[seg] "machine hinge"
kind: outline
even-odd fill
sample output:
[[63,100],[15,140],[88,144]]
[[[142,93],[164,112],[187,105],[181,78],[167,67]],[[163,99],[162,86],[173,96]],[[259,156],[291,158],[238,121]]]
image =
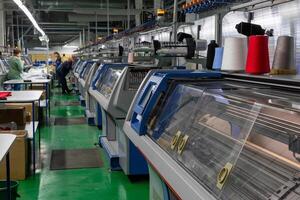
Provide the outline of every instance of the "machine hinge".
[[[267,200],[281,200],[296,199],[300,198],[300,192],[299,194],[300,188],[299,190],[300,184],[300,174],[296,174],[293,179],[289,181],[276,191],[274,195],[273,193],[269,199]],[[298,190],[297,193],[294,193],[295,190]],[[295,194],[297,197],[298,198],[295,198]],[[292,197],[289,196],[291,195]],[[292,194],[293,192],[294,194]]]

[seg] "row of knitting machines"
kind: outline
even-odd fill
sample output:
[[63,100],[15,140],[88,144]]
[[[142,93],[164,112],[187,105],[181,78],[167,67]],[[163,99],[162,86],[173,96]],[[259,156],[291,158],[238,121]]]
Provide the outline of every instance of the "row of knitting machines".
[[99,139],[99,143],[109,159],[110,170],[121,170],[127,175],[131,177],[150,175],[150,199],[161,200],[177,199],[192,200],[213,200],[217,199],[228,200],[287,200],[300,200],[300,82],[294,77],[281,76],[277,77],[222,73],[222,72],[159,68],[154,66],[141,64],[124,64],[116,57],[112,59],[101,58],[85,60],[78,59],[73,67],[76,87],[79,91],[82,105],[86,107],[86,115],[88,123],[102,128],[102,133]]

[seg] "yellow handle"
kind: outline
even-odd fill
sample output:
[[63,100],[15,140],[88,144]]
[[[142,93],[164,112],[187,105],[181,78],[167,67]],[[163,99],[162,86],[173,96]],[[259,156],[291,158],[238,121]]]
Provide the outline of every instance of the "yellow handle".
[[233,166],[231,163],[227,163],[220,171],[217,178],[217,187],[221,190],[223,187],[229,175],[231,170],[232,170]]
[[178,154],[182,154],[183,151],[189,137],[190,136],[186,135],[183,137],[182,138],[179,143],[177,151]]
[[171,142],[171,149],[174,150],[178,143],[181,137],[181,131],[177,131],[177,132],[173,138]]

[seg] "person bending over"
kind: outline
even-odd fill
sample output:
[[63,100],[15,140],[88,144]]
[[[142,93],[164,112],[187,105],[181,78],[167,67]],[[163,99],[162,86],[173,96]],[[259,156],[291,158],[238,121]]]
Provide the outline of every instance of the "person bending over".
[[72,91],[70,90],[69,89],[67,85],[66,77],[71,70],[72,69],[73,61],[73,57],[69,57],[67,61],[64,62],[58,70],[58,75],[60,76],[58,76],[60,80],[59,80],[61,84],[62,92],[64,94],[68,94]]

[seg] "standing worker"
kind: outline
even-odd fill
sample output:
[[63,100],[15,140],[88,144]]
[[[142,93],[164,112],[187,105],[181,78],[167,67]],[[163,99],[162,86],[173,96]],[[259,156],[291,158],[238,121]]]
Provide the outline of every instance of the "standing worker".
[[62,64],[61,65],[58,70],[58,73],[59,81],[61,84],[62,90],[62,94],[68,94],[72,91],[68,88],[67,84],[66,77],[71,70],[72,69],[73,61],[73,56],[72,56],[70,57],[69,57],[67,61],[66,61]]
[[52,53],[54,54],[55,60],[54,65],[56,68],[56,73],[59,67],[62,63],[62,60],[60,54],[57,52]]
[[[18,79],[22,79],[21,73],[22,75],[23,71],[23,63],[21,59],[21,50],[17,49],[14,49],[13,52],[13,56],[10,58],[9,63],[9,71],[7,75],[7,79],[9,80]],[[21,85],[19,84],[14,84],[12,87],[13,90],[19,90],[21,89]]]
[[[56,79],[60,80],[58,72],[59,70],[60,65],[62,64],[62,60],[60,54],[57,52],[52,53],[54,54],[55,60],[53,66],[54,64],[55,68]],[[61,84],[59,80],[57,88],[58,86],[59,88]]]
[[62,60],[60,54],[57,52],[52,53],[54,54],[55,59],[55,63],[53,64],[57,67],[55,68],[59,67],[59,66],[62,62]]

